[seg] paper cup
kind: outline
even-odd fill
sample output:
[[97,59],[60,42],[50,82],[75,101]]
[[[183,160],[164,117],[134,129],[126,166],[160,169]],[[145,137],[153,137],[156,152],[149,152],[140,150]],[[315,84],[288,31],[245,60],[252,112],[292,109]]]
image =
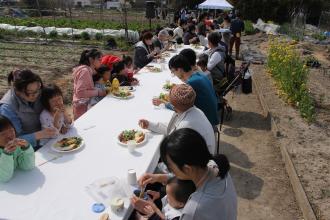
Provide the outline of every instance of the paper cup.
[[137,184],[137,180],[136,171],[133,169],[129,169],[128,172],[127,176],[127,180],[128,184],[132,185],[136,185]]
[[131,153],[135,151],[136,146],[136,142],[134,141],[128,141],[127,144],[128,151]]

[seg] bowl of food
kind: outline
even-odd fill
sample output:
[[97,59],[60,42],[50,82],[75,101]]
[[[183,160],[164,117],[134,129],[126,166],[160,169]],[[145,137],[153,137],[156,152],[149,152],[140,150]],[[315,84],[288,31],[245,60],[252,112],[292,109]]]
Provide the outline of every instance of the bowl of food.
[[162,71],[161,68],[153,66],[146,66],[146,69],[151,72],[161,72]]
[[52,149],[53,150],[57,152],[70,152],[75,151],[79,149],[84,146],[84,142],[82,138],[80,137],[65,137],[58,141],[51,147]]
[[128,99],[134,97],[133,93],[132,93],[129,91],[124,89],[120,89],[116,91],[114,91],[113,90],[112,95],[114,98],[121,99]]
[[195,49],[203,49],[201,48],[203,47],[198,44],[194,44],[191,46]]
[[143,145],[146,141],[146,136],[144,132],[139,130],[131,129],[127,130],[125,130],[121,132],[118,136],[118,143],[122,145],[127,147],[128,146],[128,142],[133,141],[136,143],[136,146]]

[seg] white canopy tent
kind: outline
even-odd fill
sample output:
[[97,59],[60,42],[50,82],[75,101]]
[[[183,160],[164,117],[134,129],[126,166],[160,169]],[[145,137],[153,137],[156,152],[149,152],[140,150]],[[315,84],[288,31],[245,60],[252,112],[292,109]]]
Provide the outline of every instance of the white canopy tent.
[[229,10],[233,8],[233,6],[225,0],[206,0],[206,1],[198,5],[198,8],[201,9],[214,9]]

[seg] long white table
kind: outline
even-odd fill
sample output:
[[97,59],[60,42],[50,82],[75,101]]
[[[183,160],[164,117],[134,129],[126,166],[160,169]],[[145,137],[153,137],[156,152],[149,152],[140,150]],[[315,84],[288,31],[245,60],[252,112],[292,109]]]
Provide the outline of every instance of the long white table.
[[[169,121],[173,112],[166,109],[156,109],[152,104],[152,97],[160,93],[166,80],[171,80],[171,82],[180,83],[179,79],[172,77],[168,68],[168,57],[165,63],[167,69],[160,73],[152,73],[142,69],[136,77],[141,81],[134,94],[134,98],[127,100],[121,100],[108,96],[91,109],[74,123],[74,127],[66,136],[81,136],[86,144],[80,151],[65,154],[61,157],[48,162],[38,167],[38,165],[54,157],[54,153],[50,147],[56,140],[49,141],[46,146],[36,152],[36,168],[31,171],[25,172],[17,170],[11,182],[0,184],[0,219],[59,220],[69,220],[98,219],[100,215],[92,211],[92,205],[96,202],[85,192],[85,187],[100,178],[113,176],[122,179],[126,179],[128,169],[135,169],[138,176],[146,172],[152,172],[156,167],[159,157],[158,148],[163,136],[152,133],[144,146],[137,148],[134,154],[129,153],[127,149],[119,145],[116,138],[122,130],[138,128],[138,120],[144,118],[153,121]],[[112,213],[109,206],[106,210],[112,220],[127,219],[131,212],[131,208],[127,197],[124,211],[118,214]]]

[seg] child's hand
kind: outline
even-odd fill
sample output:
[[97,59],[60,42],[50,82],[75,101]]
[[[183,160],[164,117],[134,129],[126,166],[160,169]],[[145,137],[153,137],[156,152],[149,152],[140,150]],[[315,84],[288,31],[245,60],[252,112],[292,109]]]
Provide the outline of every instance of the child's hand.
[[28,148],[29,147],[29,143],[25,140],[24,139],[20,139],[16,138],[14,141],[15,145],[24,149],[24,148]]
[[160,193],[155,191],[149,190],[148,189],[147,194],[151,196],[153,201],[154,201],[160,198]]
[[58,130],[55,128],[46,128],[40,131],[41,133],[41,138],[39,139],[47,139],[55,137],[58,133]]
[[17,147],[16,146],[15,139],[13,140],[8,142],[4,148],[4,151],[8,153],[11,153],[15,151]]
[[68,132],[69,128],[68,128],[64,126],[63,126],[60,131],[61,134],[66,134]]
[[140,127],[144,129],[148,129],[149,125],[149,121],[144,119],[141,119],[141,121],[140,119],[138,123]]
[[145,215],[146,214],[147,214],[144,209],[145,209],[146,206],[151,206],[152,202],[143,200],[143,199],[136,197],[138,196],[133,195],[133,196],[130,200],[133,207],[138,211]]
[[150,218],[155,212],[152,206],[149,205],[144,208],[145,216],[145,217]]

